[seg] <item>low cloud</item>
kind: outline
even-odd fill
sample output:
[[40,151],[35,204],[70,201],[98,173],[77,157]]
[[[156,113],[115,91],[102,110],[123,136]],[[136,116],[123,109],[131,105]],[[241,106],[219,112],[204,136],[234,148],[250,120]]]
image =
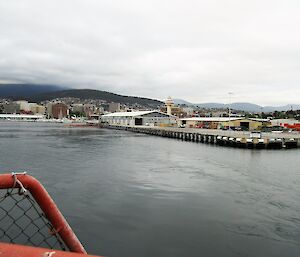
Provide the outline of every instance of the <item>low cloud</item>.
[[29,0],[25,1],[13,0],[8,1],[0,0],[0,81],[6,82],[56,84],[79,88],[93,88],[125,94],[136,95],[163,99],[170,95],[176,98],[182,98],[194,102],[229,102],[228,92],[233,92],[232,101],[248,101],[264,105],[273,104],[299,103],[300,61],[300,35],[297,30],[300,19],[297,11],[300,6],[299,1],[248,0],[244,1],[234,0],[225,1],[219,0],[206,1],[156,0],[148,1],[132,0],[126,1],[70,0],[50,1]]

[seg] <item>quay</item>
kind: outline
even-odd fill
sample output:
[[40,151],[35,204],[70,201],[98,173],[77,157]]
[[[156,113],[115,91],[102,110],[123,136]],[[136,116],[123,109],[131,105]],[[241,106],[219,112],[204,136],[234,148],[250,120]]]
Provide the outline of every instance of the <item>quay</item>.
[[107,128],[131,131],[131,132],[148,134],[150,135],[178,139],[178,140],[195,142],[199,143],[214,144],[222,146],[243,148],[252,149],[288,149],[300,147],[300,133],[266,133],[262,132],[258,134],[253,132],[221,130],[213,129],[184,128],[166,127],[137,126],[107,125],[103,127]]

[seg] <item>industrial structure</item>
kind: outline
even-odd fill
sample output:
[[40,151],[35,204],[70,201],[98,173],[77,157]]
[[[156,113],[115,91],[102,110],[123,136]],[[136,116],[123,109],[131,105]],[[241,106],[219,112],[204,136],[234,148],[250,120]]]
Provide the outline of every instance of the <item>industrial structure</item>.
[[218,129],[225,129],[229,128],[245,130],[259,130],[263,127],[272,125],[269,119],[243,118],[245,117],[193,117],[191,118],[185,118],[179,119],[179,125],[183,125],[187,127],[194,128]]
[[104,115],[101,116],[101,122],[110,125],[133,126],[170,126],[175,125],[177,124],[176,117],[168,114],[157,111],[134,111],[132,112],[117,112]]
[[167,113],[168,115],[172,115],[172,107],[174,107],[174,102],[170,96],[169,96],[165,103],[167,109]]

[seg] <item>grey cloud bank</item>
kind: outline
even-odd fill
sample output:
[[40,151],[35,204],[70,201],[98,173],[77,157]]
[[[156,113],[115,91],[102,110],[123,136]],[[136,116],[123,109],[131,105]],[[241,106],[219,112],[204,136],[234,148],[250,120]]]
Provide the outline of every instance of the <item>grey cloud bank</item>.
[[52,1],[29,0],[25,1],[13,0],[0,0],[0,81],[11,82],[54,84],[69,86],[76,88],[94,88],[124,94],[129,94],[164,99],[169,95],[195,102],[228,102],[228,92],[234,92],[231,101],[247,101],[265,105],[278,105],[292,103],[300,103],[300,72],[300,35],[297,28],[300,23],[299,9],[300,1],[253,0],[249,1],[232,0],[188,1],[171,0],[129,1],[70,0]]

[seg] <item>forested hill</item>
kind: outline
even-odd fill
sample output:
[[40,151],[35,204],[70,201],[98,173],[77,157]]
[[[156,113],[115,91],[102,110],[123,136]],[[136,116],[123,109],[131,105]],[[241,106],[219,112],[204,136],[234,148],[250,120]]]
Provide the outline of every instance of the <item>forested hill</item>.
[[25,98],[32,102],[38,102],[60,98],[68,97],[72,97],[82,99],[93,99],[104,100],[108,102],[114,102],[124,104],[139,104],[145,106],[150,106],[155,107],[159,106],[163,104],[163,102],[157,100],[146,98],[130,96],[125,96],[112,93],[104,91],[88,89],[72,89],[68,90],[64,90],[55,92],[51,92],[39,94],[28,97]]
[[33,95],[52,92],[57,91],[70,89],[65,87],[53,85],[48,85],[28,84],[6,84],[0,83],[0,98],[20,98],[29,97]]

